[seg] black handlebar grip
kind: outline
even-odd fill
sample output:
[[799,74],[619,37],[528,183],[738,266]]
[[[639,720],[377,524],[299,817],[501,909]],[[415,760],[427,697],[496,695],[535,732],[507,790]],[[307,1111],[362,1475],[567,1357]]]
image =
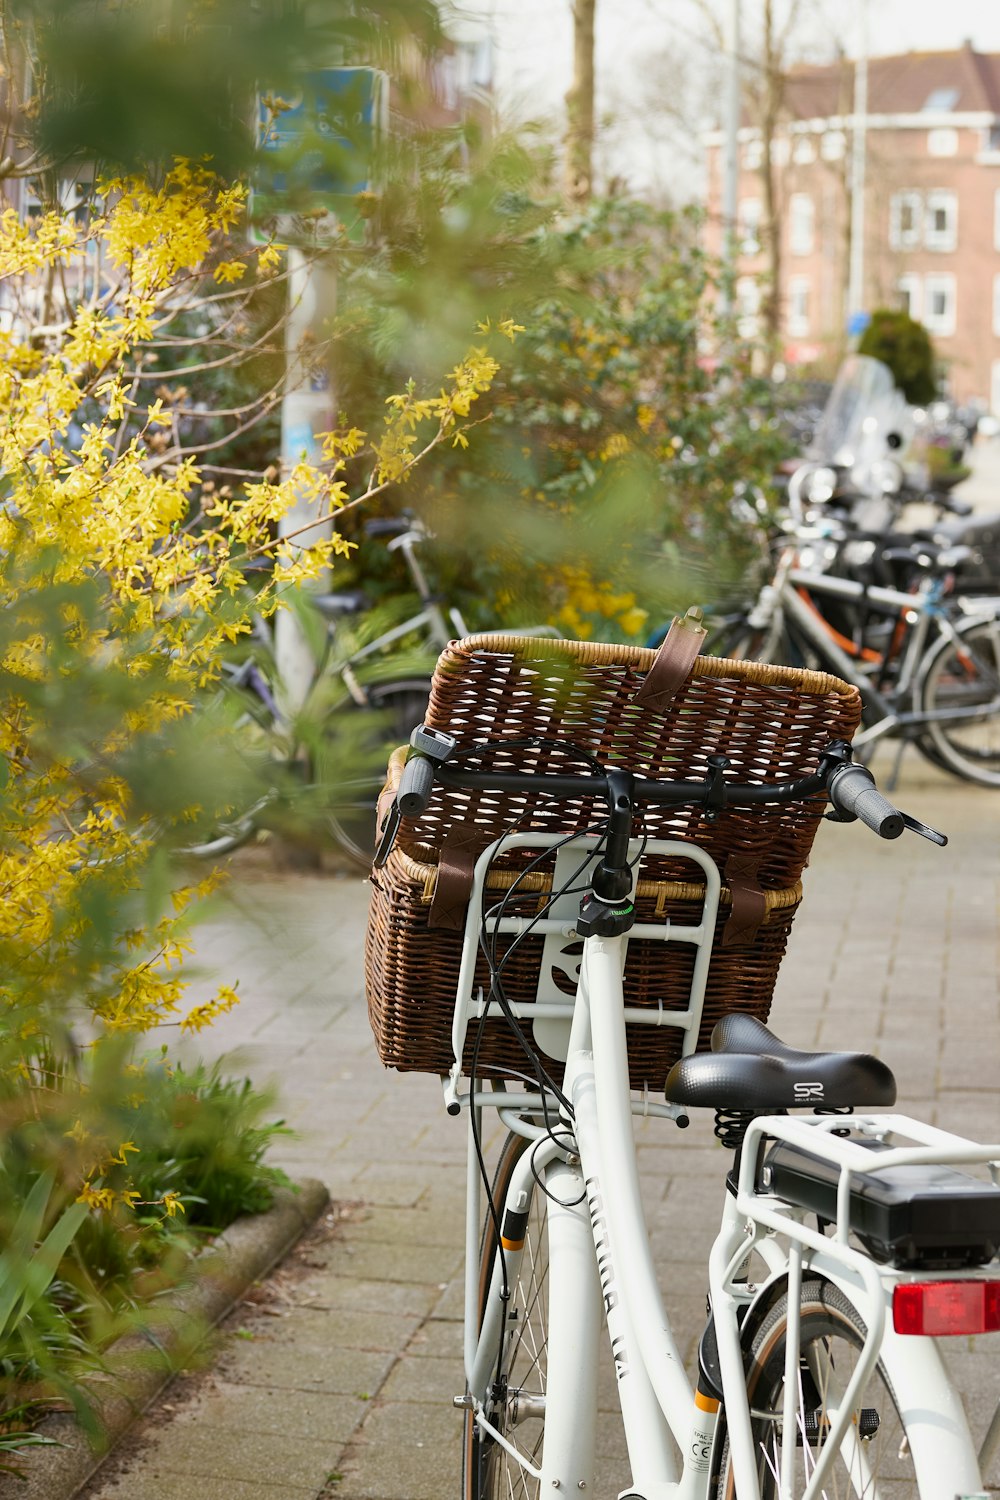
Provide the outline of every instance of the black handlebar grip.
[[405,762],[396,796],[396,804],[402,816],[415,817],[423,813],[427,807],[434,783],[434,763],[424,755],[413,756]]
[[903,815],[878,791],[871,774],[863,765],[847,764],[835,770],[828,785],[830,799],[837,813],[846,820],[859,819],[882,838],[895,839],[903,833],[905,825]]

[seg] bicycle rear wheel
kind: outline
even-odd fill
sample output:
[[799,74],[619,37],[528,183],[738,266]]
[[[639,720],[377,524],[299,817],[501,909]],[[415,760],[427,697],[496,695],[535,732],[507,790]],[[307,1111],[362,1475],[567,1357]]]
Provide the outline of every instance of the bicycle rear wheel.
[[[780,1500],[782,1459],[788,1444],[793,1448],[791,1495],[801,1495],[813,1473],[865,1341],[866,1329],[857,1309],[838,1288],[820,1279],[802,1283],[794,1435],[784,1433],[785,1348],[788,1336],[788,1295],[777,1301],[752,1340],[746,1379],[760,1500]],[[821,1490],[828,1500],[918,1500],[921,1491],[903,1421],[884,1370],[878,1364],[857,1397],[848,1430]],[[717,1493],[719,1500],[737,1500],[728,1439],[720,1432],[722,1447]]]
[[929,719],[917,743],[930,761],[971,782],[990,787],[1000,787],[1000,621],[973,621],[961,627],[955,640],[943,638],[926,660],[914,689],[916,711],[942,717]]

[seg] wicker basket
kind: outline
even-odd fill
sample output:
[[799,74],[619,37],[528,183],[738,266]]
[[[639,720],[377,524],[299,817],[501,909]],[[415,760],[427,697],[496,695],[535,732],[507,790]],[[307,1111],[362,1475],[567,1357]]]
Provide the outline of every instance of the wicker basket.
[[[463,934],[429,926],[438,869],[395,849],[384,869],[373,873],[373,894],[366,940],[366,967],[370,1018],[382,1062],[403,1071],[447,1072],[452,1065],[451,1030]],[[713,1025],[726,1011],[741,1010],[765,1019],[794,914],[802,895],[798,886],[765,894],[766,913],[750,942],[723,945],[723,933],[732,908],[731,890],[723,886],[698,1046],[706,1047]],[[684,1011],[688,1006],[695,949],[691,944],[632,939],[629,943],[624,984],[629,1004],[654,1011]],[[628,1041],[631,1086],[662,1090],[667,1072],[682,1050],[683,1032],[674,1026],[629,1026]],[[637,920],[694,926],[701,917],[704,886],[693,882],[639,880],[635,897]],[[487,1021],[477,1047],[474,1026],[470,1027],[463,1064],[467,1074],[474,1064],[480,1077],[513,1077],[531,1067],[523,1050],[503,1019]],[[504,989],[511,1002],[531,1002],[537,989],[543,938],[524,940],[504,971]],[[515,863],[501,859],[488,878],[488,898],[506,890],[518,875]],[[534,910],[550,890],[549,873],[524,876],[519,885]],[[535,1046],[553,1077],[561,1078],[563,1064]],[[490,976],[481,954],[474,983],[488,988]],[[533,1039],[529,1021],[522,1028]]]
[[[759,784],[808,776],[831,739],[850,739],[861,717],[858,691],[828,674],[699,657],[668,702],[655,709],[635,700],[657,653],[637,648],[501,636],[478,636],[450,644],[437,663],[426,722],[455,736],[463,747],[490,741],[489,751],[465,764],[494,770],[580,773],[578,746],[603,763],[657,778],[704,778],[710,755],[726,755],[730,780]],[[526,798],[508,793],[437,787],[424,815],[404,820],[387,867],[375,873],[366,946],[366,978],[370,1018],[382,1062],[402,1070],[447,1072],[452,1063],[451,1026],[474,857],[510,828],[551,833],[582,831],[601,821],[604,806],[593,799]],[[648,838],[694,841],[716,861],[725,882],[698,1046],[706,1045],[714,1021],[727,1010],[744,1010],[766,1020],[781,957],[800,896],[799,882],[825,804],[812,800],[727,811],[712,823],[696,808],[645,808],[642,821]],[[693,959],[692,946],[632,938],[629,943],[625,980],[627,1004],[670,1010],[687,1008]],[[699,921],[703,888],[690,882],[691,863],[663,856],[638,884],[637,920]],[[680,1050],[683,1033],[667,1025],[628,1028],[632,1086],[660,1087]],[[525,1069],[524,1053],[502,1023],[490,1020],[481,1031],[476,1061],[480,1075]],[[503,974],[511,1000],[531,1001],[538,983],[541,939],[524,941]],[[490,876],[490,890],[500,890],[520,873],[516,856],[502,855]],[[758,902],[755,920],[735,922],[733,890],[745,908],[748,890]],[[539,873],[534,899],[543,901],[551,874]],[[390,768],[390,796],[402,763],[398,756]],[[485,963],[476,982],[489,983]]]

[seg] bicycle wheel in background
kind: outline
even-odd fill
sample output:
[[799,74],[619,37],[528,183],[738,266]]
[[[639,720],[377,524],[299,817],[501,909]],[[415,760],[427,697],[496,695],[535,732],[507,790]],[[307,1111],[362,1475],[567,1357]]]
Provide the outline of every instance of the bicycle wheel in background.
[[206,712],[220,712],[219,730],[233,747],[224,794],[225,806],[199,837],[181,845],[177,851],[184,858],[219,859],[248,843],[282,800],[290,765],[289,736],[266,669],[251,656],[239,664],[224,664],[219,685]]
[[765,644],[767,630],[753,628],[744,616],[715,623],[708,621],[708,633],[704,642],[702,654],[732,660],[748,661],[761,659],[759,654]]
[[[922,664],[914,689],[914,705],[916,712],[943,716],[929,721],[916,742],[927,758],[935,764],[967,780],[989,787],[1000,787],[1000,620],[972,620],[959,628],[957,641],[943,637]],[[947,719],[949,711],[960,711],[964,716]]]
[[[361,727],[360,743],[353,748],[358,759],[371,768],[365,774],[339,781],[332,791],[333,806],[328,818],[330,831],[340,848],[359,865],[370,866],[375,852],[377,799],[385,780],[385,769],[389,754],[396,746],[408,743],[412,730],[424,720],[430,689],[430,679],[415,678],[373,685],[367,689],[368,705],[351,714],[355,727]],[[357,715],[367,715],[368,728]]]
[[[794,1452],[791,1496],[804,1494],[864,1344],[866,1329],[857,1310],[839,1289],[824,1281],[810,1280],[801,1285],[795,1431],[788,1441]],[[841,1496],[859,1500],[917,1500],[921,1493],[903,1421],[881,1366],[876,1366],[855,1405],[854,1415],[821,1492],[831,1500]],[[785,1295],[771,1310],[752,1341],[746,1379],[761,1500],[780,1500],[782,1456],[786,1446],[783,1425],[785,1354],[788,1325],[788,1299]],[[720,1427],[721,1456],[718,1468],[717,1500],[737,1500],[728,1440]]]

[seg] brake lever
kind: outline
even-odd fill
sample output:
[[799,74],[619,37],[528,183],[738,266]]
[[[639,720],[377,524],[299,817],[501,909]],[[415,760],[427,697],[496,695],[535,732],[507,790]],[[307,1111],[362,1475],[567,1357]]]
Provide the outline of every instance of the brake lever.
[[401,820],[401,815],[394,797],[391,803],[385,822],[382,827],[373,862],[373,867],[380,870],[385,866],[396,839]]
[[906,829],[915,833],[937,845],[943,847],[948,844],[948,839],[945,835],[923,823],[910,815],[901,812],[902,820]]

